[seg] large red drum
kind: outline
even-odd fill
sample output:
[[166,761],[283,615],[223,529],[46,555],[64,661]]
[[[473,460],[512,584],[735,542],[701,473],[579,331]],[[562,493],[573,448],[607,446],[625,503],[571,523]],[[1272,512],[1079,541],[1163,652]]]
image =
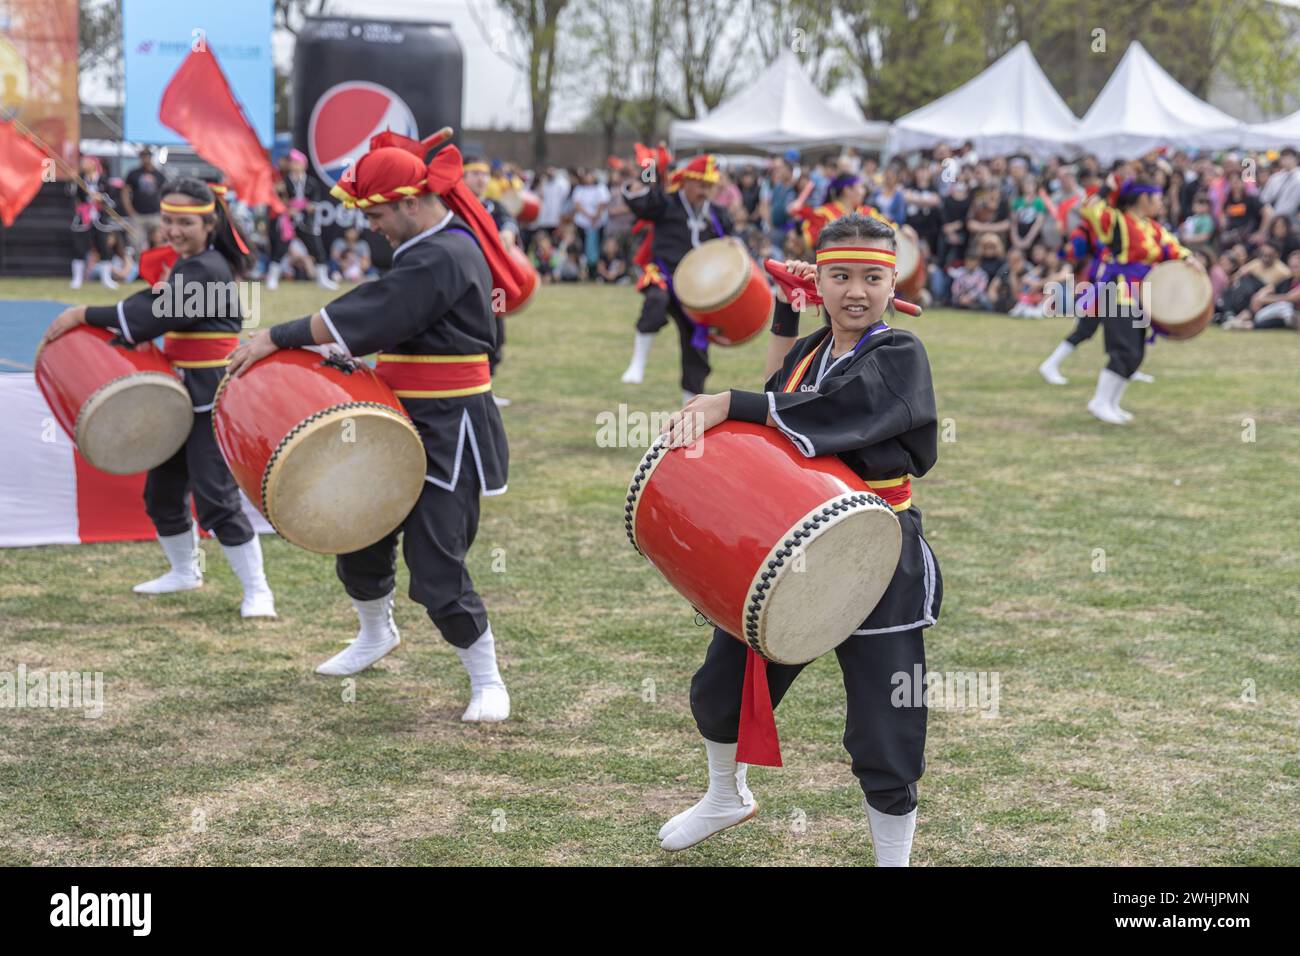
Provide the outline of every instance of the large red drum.
[[540,276],[526,254],[517,246],[509,246],[508,255],[518,263],[525,272],[527,277],[519,295],[515,297],[507,296],[503,314],[508,316],[522,312],[531,302],[541,284]]
[[35,380],[57,420],[83,456],[92,466],[109,473],[126,474],[149,470],[170,459],[187,440],[194,421],[190,395],[162,353],[149,342],[131,346],[106,329],[81,324],[38,350],[35,365]]
[[926,259],[923,248],[912,236],[900,229],[895,229],[896,247],[896,294],[908,302],[917,302],[920,295],[926,284]]
[[528,225],[535,221],[540,214],[541,202],[537,194],[527,190],[512,190],[502,195],[500,202],[505,210],[522,225]]
[[774,428],[729,420],[712,429],[693,445],[667,451],[661,438],[644,456],[630,484],[624,516],[629,540],[700,613],[774,662],[795,664],[810,661],[843,642],[873,610],[893,577],[901,551],[901,528],[892,508],[835,456],[805,458]]
[[327,554],[351,553],[372,544],[399,526],[414,506],[423,488],[427,460],[420,437],[392,391],[368,365],[301,349],[285,349],[264,358],[235,378],[223,377],[214,399],[213,428],[221,451],[241,489],[283,537],[304,549]]
[[1200,333],[1211,323],[1214,311],[1214,293],[1209,277],[1185,260],[1170,260],[1155,264],[1143,280],[1143,302],[1149,309],[1152,325],[1173,339],[1188,339]]
[[[713,329],[710,336],[718,344],[739,344],[753,337],[770,324],[775,300],[762,271],[750,256],[744,244],[733,236],[706,241],[684,256],[673,273],[673,292],[692,319]],[[728,340],[719,342],[718,335]]]

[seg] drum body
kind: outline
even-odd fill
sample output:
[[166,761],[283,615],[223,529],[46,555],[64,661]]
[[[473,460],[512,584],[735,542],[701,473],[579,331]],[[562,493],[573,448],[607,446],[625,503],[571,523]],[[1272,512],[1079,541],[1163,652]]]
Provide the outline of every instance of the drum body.
[[707,241],[689,252],[679,263],[672,277],[673,291],[689,316],[699,323],[710,326],[729,341],[718,344],[739,344],[758,334],[770,323],[775,300],[762,271],[749,255],[743,243],[734,237],[725,237]]
[[901,527],[892,509],[835,456],[805,458],[775,428],[727,420],[690,447],[667,450],[660,439],[645,455],[632,480],[625,510],[626,531],[632,543],[695,608],[719,626],[775,662],[795,664],[811,661],[848,638],[878,603],[893,576],[901,551]]
[[1170,260],[1155,264],[1143,280],[1143,304],[1148,309],[1153,326],[1173,339],[1188,339],[1202,332],[1211,322],[1214,309],[1214,295],[1209,277],[1185,261]]
[[512,190],[501,196],[500,202],[505,211],[521,225],[528,225],[535,221],[540,214],[541,201],[537,194],[527,190]]
[[917,302],[926,280],[926,265],[922,247],[909,235],[898,228],[895,232],[896,246],[896,295],[910,302]]
[[161,352],[148,342],[131,347],[109,330],[81,324],[38,350],[35,365],[35,380],[55,417],[85,459],[93,466],[108,473],[126,474],[149,470],[170,459],[186,442],[194,422],[191,396]]
[[518,263],[525,272],[527,277],[518,297],[506,297],[505,308],[503,314],[508,316],[522,312],[531,302],[541,284],[540,276],[526,254],[517,246],[510,246],[507,254]]
[[224,377],[214,399],[213,426],[218,444],[240,488],[285,539],[308,550],[328,554],[350,553],[374,543],[399,526],[413,508],[423,488],[427,466],[423,443],[392,391],[368,365],[324,358],[319,352],[285,348],[261,360],[236,378]]

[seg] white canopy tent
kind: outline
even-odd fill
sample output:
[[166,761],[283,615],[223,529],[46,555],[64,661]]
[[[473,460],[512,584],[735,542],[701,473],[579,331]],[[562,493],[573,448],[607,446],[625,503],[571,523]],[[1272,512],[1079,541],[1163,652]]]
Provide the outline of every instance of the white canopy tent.
[[1139,42],[1134,40],[1081,122],[1073,141],[1081,149],[1096,154],[1103,163],[1137,157],[1163,145],[1205,148],[1226,148],[1238,145],[1244,129],[1240,121],[1191,94],[1157,63]]
[[937,100],[900,118],[894,125],[890,141],[891,153],[930,148],[943,142],[955,147],[972,140],[978,153],[986,155],[1026,153],[1041,159],[1061,153],[1076,133],[1078,121],[1042,71],[1027,42],[1022,41],[976,77]]
[[1281,118],[1245,126],[1239,137],[1241,147],[1253,149],[1277,149],[1285,146],[1300,147],[1300,110]]
[[801,149],[830,144],[882,148],[888,136],[889,125],[848,115],[835,108],[807,77],[793,51],[784,49],[756,81],[700,119],[676,121],[670,124],[670,143],[674,149],[696,149],[746,146],[774,153],[791,148]]

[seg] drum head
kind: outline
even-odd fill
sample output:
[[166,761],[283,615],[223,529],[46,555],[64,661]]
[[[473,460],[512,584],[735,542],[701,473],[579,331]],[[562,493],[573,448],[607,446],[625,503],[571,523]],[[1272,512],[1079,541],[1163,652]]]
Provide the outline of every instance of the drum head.
[[796,545],[791,556],[783,556],[783,543],[767,559],[781,559],[765,597],[758,602],[758,618],[752,634],[765,657],[778,663],[797,664],[809,662],[840,645],[870,615],[892,579],[901,553],[901,527],[892,509],[878,496],[862,492],[837,501],[843,506],[841,512],[827,516],[818,508],[791,529],[791,534],[810,520],[819,519],[816,527]]
[[1152,320],[1174,332],[1180,327],[1197,323],[1213,305],[1213,289],[1208,276],[1183,261],[1167,261],[1155,265],[1147,275],[1144,284],[1150,284],[1147,303]]
[[84,404],[77,418],[75,436],[77,449],[90,464],[103,471],[116,474],[130,474],[149,470],[170,459],[185,443],[193,425],[193,408],[190,394],[176,377],[162,373],[141,372],[110,381],[93,394]]
[[751,260],[743,244],[733,238],[711,239],[689,252],[680,262],[673,275],[673,289],[677,297],[686,308],[701,312],[708,312],[725,305],[736,297],[747,284],[752,273]]
[[308,419],[287,435],[270,459],[264,478],[262,496],[265,516],[283,537],[306,550],[329,554],[352,553],[377,541],[399,526],[413,508],[423,489],[427,465],[424,447],[413,425],[396,410],[379,404],[357,403],[333,407]]
[[898,281],[903,282],[914,273],[920,263],[920,252],[916,243],[904,231],[895,229],[896,251],[896,268]]
[[524,205],[523,196],[518,190],[511,190],[501,195],[497,202],[510,217],[517,218]]

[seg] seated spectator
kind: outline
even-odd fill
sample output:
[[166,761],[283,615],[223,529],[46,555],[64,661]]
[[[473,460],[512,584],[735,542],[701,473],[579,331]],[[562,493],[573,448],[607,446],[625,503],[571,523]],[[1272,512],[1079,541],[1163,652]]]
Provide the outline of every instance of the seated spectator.
[[1039,194],[1037,180],[1031,175],[1026,173],[1019,181],[1018,194],[1011,203],[1011,216],[1014,221],[1010,234],[1012,246],[1020,250],[1027,250],[1038,240],[1048,218],[1047,204]]
[[1210,247],[1215,237],[1216,225],[1211,210],[1210,200],[1206,194],[1198,193],[1193,200],[1191,213],[1178,228],[1179,238],[1184,245],[1193,249]]
[[1257,257],[1249,261],[1231,276],[1231,284],[1223,297],[1223,310],[1231,315],[1238,315],[1249,307],[1253,297],[1258,292],[1288,277],[1289,269],[1279,260],[1276,248],[1268,243],[1263,243],[1259,248]]
[[627,262],[620,253],[618,243],[613,239],[606,239],[603,244],[601,254],[597,262],[596,277],[599,282],[608,283],[625,283],[630,281]]
[[133,282],[138,276],[138,267],[133,250],[124,241],[122,231],[105,232],[105,254],[91,267],[90,278],[98,278],[103,285],[111,289],[117,288],[120,283]]
[[582,254],[582,248],[576,244],[571,244],[565,251],[559,266],[558,277],[560,282],[579,282],[587,278],[586,264]]
[[1226,194],[1223,202],[1222,230],[1221,241],[1231,243],[1240,242],[1249,242],[1261,225],[1262,203],[1258,196],[1247,191],[1239,171],[1228,175]]
[[1270,223],[1266,234],[1267,240],[1278,249],[1280,257],[1285,260],[1289,260],[1290,253],[1300,248],[1300,239],[1297,235],[1292,222],[1288,217],[1275,216]]
[[373,267],[370,247],[366,241],[360,238],[360,232],[356,227],[347,229],[342,237],[337,238],[332,242],[329,250],[331,277],[336,280],[341,278],[346,281],[356,283],[366,278],[378,276],[378,270]]
[[987,311],[994,311],[993,296],[998,290],[991,287],[995,278],[1001,274],[1006,282],[1006,265],[1001,238],[992,234],[986,234],[976,239],[975,248],[977,260],[974,264],[952,270],[951,303],[954,307]]
[[1293,251],[1288,259],[1288,276],[1255,293],[1249,307],[1224,324],[1224,328],[1237,330],[1286,328],[1295,330],[1300,327],[1297,309],[1300,304],[1300,251]]

